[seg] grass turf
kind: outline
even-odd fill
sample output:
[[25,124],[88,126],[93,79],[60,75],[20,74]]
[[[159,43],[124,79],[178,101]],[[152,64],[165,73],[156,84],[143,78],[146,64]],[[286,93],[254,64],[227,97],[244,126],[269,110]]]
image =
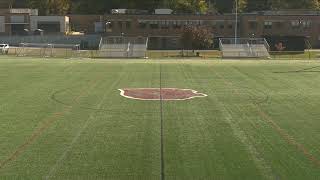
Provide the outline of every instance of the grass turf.
[[164,169],[165,179],[222,179],[226,180],[247,179],[319,179],[320,175],[320,113],[318,109],[320,105],[320,63],[316,61],[216,61],[188,60],[184,61],[170,60],[105,60],[71,61],[60,59],[43,59],[0,57],[0,179],[156,179],[160,179],[161,164],[160,149],[160,103],[156,101],[141,101],[127,99],[119,95],[118,88],[159,87],[160,64],[162,71],[162,86],[193,89],[208,94],[208,97],[184,101],[163,102],[164,158]]

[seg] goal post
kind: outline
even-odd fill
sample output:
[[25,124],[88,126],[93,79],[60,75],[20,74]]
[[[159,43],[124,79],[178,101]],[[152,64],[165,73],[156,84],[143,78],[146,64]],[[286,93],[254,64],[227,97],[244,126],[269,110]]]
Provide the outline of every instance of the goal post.
[[48,57],[52,56],[53,50],[53,45],[51,44],[33,43],[19,43],[19,47],[17,48],[16,55],[19,56],[33,56]]
[[145,58],[146,56],[148,44],[148,38],[146,37],[131,37],[113,36],[109,36],[111,37],[106,37],[102,38],[100,45],[99,54],[100,57],[113,58]]
[[78,58],[80,55],[80,45],[78,44],[61,44],[41,43],[19,43],[19,46],[16,51],[16,55],[19,56],[24,56],[45,57],[57,57],[74,58]]

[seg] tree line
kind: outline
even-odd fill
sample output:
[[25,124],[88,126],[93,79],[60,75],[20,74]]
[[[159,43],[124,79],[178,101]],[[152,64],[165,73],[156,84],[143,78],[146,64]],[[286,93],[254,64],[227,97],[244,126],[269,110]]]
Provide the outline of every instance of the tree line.
[[[30,8],[38,8],[41,15],[63,15],[72,13],[77,14],[102,14],[110,12],[111,9],[118,9],[122,8],[127,9],[138,9],[151,10],[158,8],[168,8],[172,9],[177,13],[186,13],[205,14],[209,12],[222,13],[229,13],[234,12],[235,6],[236,5],[235,0],[26,0],[26,5]],[[238,6],[240,12],[249,12],[267,10],[296,9],[307,9],[320,10],[320,0],[237,0]]]

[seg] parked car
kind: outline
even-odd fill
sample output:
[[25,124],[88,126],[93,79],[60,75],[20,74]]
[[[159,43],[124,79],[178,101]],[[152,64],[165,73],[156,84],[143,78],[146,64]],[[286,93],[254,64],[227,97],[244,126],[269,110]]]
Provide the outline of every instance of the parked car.
[[9,45],[7,44],[0,44],[0,53],[4,54],[8,54],[9,50]]

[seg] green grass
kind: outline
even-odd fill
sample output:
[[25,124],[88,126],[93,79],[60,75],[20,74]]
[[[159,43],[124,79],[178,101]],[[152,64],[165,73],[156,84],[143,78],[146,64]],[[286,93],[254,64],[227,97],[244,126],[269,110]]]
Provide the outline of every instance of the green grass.
[[160,179],[160,103],[156,101],[146,101],[132,100],[121,97],[117,89],[132,87],[160,87],[160,65],[162,70],[162,86],[194,89],[207,94],[208,97],[182,101],[163,102],[164,148],[164,167],[165,179],[170,180],[182,179],[253,180],[263,179],[286,180],[315,180],[320,178],[320,110],[320,61],[254,61],[184,60],[85,60],[81,61],[57,59],[16,58],[3,56],[0,60],[0,179],[124,179],[143,179],[147,180]]

